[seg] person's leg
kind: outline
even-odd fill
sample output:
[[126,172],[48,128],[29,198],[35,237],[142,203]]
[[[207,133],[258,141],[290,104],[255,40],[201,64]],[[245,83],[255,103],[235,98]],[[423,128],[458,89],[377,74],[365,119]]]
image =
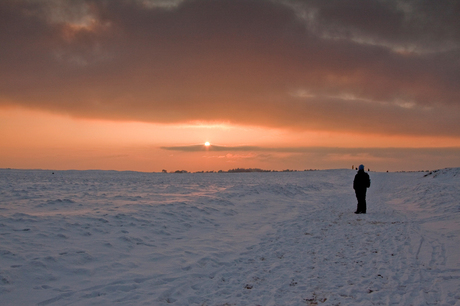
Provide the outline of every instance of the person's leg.
[[357,208],[355,212],[356,214],[360,213],[360,199],[358,191],[355,190],[355,194],[357,199],[358,204],[357,202]]
[[360,190],[356,192],[356,196],[358,201],[357,213],[366,213],[366,203],[365,198],[366,194],[365,190],[364,192]]
[[362,190],[360,197],[361,196],[360,212],[365,214],[367,209],[366,196],[366,188],[363,192]]

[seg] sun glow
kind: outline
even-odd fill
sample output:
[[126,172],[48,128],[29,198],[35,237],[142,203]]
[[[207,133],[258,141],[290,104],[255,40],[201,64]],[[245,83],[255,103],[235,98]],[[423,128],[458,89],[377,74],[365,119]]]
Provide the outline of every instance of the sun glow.
[[205,144],[203,144],[207,147],[210,146],[210,142],[205,142]]

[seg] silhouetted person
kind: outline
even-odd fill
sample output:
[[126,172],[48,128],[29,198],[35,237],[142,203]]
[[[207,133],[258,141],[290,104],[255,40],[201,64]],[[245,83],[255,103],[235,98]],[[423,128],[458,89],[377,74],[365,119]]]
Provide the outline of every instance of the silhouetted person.
[[366,192],[368,187],[369,189],[370,185],[370,180],[369,175],[365,172],[364,171],[364,166],[360,164],[358,172],[355,176],[353,183],[353,187],[355,191],[357,200],[358,202],[357,206],[357,210],[354,212],[357,214],[363,213],[364,215],[366,212]]

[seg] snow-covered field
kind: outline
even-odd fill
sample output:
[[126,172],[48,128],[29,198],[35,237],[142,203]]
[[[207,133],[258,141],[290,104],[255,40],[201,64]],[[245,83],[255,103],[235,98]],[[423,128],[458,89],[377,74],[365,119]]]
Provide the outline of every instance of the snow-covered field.
[[279,173],[170,174],[98,171],[50,171],[0,170],[0,305],[318,305],[460,305],[460,167],[431,173],[370,173],[372,184],[368,194],[368,215],[355,215],[356,201],[351,187],[355,170],[337,170]]

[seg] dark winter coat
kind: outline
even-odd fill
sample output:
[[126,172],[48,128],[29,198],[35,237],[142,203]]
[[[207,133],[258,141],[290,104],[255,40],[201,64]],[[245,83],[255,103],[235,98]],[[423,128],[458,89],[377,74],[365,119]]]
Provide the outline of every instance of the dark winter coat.
[[368,189],[370,186],[370,179],[368,174],[363,170],[359,170],[357,174],[355,176],[353,183],[353,188],[357,191],[365,191],[367,187]]

